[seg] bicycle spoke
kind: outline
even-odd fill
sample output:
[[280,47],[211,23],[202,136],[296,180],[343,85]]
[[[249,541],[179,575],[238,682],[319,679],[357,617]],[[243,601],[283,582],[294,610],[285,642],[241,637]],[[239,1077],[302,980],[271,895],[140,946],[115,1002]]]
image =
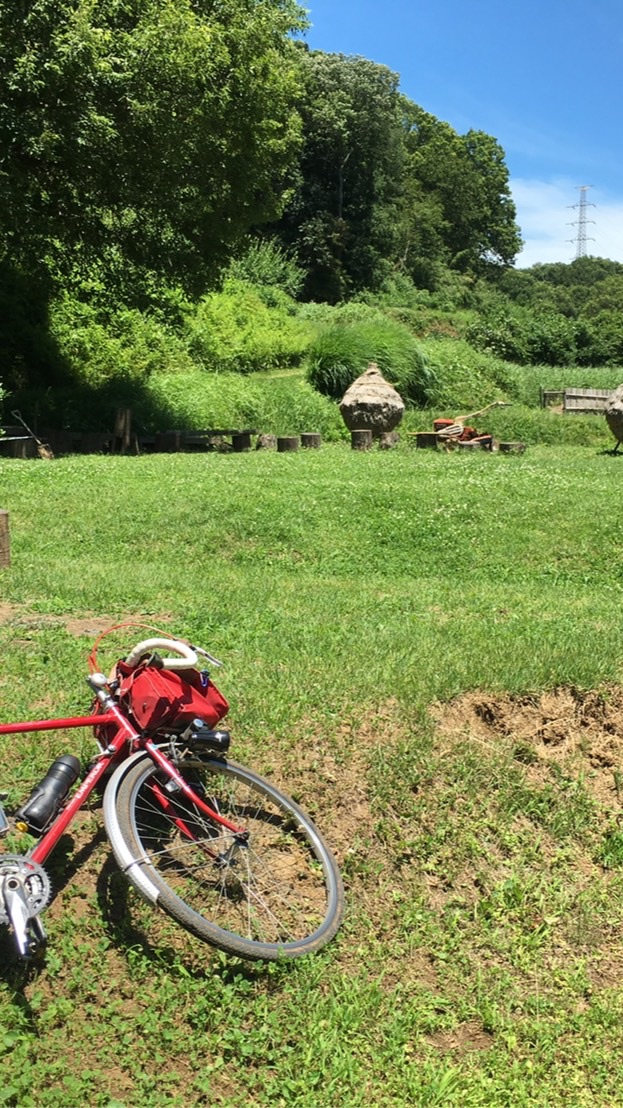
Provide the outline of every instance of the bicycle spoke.
[[[187,928],[211,942],[245,956],[276,958],[283,952],[292,956],[316,948],[336,932],[341,910],[341,886],[334,862],[314,827],[295,804],[255,774],[222,760],[211,759],[188,770],[187,783],[201,800],[201,810],[186,793],[169,789],[161,773],[147,758],[129,774],[123,791],[127,822],[127,841],[135,844],[136,858],[147,856],[151,863],[148,879],[154,883],[159,902]],[[236,833],[205,814],[204,805],[241,830]]]

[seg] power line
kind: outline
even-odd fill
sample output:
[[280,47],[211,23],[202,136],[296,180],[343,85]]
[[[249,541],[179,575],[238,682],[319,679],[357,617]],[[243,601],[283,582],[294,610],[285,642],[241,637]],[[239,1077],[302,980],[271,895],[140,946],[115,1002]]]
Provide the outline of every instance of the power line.
[[587,235],[586,228],[588,223],[594,224],[596,221],[587,219],[587,206],[596,207],[596,205],[586,201],[587,190],[593,186],[587,185],[578,186],[579,192],[579,203],[569,206],[578,211],[578,219],[567,224],[578,228],[576,238],[568,241],[574,243],[576,247],[575,259],[586,256],[586,245],[587,241],[595,241],[595,239]]

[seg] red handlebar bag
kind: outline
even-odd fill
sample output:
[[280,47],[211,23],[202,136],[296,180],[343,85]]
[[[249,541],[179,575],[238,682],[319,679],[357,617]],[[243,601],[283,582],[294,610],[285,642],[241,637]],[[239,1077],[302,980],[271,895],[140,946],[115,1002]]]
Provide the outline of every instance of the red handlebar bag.
[[164,728],[180,731],[196,718],[201,719],[209,728],[213,728],[227,713],[230,705],[210,679],[206,671],[200,672],[194,669],[189,669],[178,672],[147,664],[131,669],[122,661],[118,661],[116,668],[117,676],[120,681],[120,700],[130,711],[140,730],[144,733],[152,733]]

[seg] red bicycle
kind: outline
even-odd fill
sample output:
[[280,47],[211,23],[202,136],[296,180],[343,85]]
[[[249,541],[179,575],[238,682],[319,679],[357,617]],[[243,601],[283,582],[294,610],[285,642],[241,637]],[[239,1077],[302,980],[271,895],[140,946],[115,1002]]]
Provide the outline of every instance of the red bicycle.
[[160,637],[140,641],[114,668],[110,678],[97,671],[97,641],[90,657],[91,675],[86,679],[95,696],[90,714],[71,718],[0,724],[0,734],[93,727],[98,751],[85,769],[73,754],[59,757],[19,810],[8,816],[0,804],[0,837],[16,830],[38,836],[38,842],[24,855],[0,853],[0,922],[10,926],[20,956],[31,959],[47,942],[41,914],[51,898],[51,885],[43,864],[96,786],[105,783],[103,809],[105,828],[116,860],[127,879],[153,906],[157,905],[198,938],[235,955],[251,959],[292,958],[317,951],[333,938],[341,922],[344,888],[334,856],[315,825],[299,806],[265,779],[228,759],[229,732],[215,727],[229,707],[205,670],[198,670],[199,657],[212,665],[222,664],[206,652],[181,639]]

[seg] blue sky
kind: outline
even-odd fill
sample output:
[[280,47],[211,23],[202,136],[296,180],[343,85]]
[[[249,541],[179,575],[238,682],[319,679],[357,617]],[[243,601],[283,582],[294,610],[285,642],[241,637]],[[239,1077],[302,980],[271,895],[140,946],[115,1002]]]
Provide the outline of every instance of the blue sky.
[[365,56],[399,73],[401,90],[412,100],[462,133],[472,128],[492,134],[503,147],[525,246],[516,264],[573,260],[577,220],[578,185],[592,185],[585,197],[594,206],[587,209],[587,253],[623,262],[623,160],[621,153],[623,110],[623,7],[618,0],[454,0],[304,0],[312,25],[305,38],[312,49]]

